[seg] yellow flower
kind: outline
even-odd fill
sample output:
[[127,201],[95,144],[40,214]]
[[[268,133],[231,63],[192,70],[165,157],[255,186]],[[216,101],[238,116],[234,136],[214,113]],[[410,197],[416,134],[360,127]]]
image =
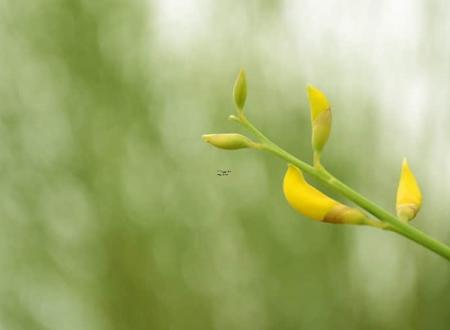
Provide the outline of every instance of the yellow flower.
[[331,130],[331,108],[329,103],[326,97],[323,92],[309,84],[307,89],[310,108],[312,127],[312,144],[313,150],[320,153],[327,141]]
[[314,220],[333,223],[362,224],[366,224],[366,216],[358,210],[344,205],[330,198],[306,182],[300,169],[289,163],[284,179],[283,186],[284,194],[290,206],[305,216]]
[[404,220],[408,221],[413,219],[419,211],[422,203],[422,195],[419,187],[415,177],[410,168],[405,157],[403,160],[397,194],[396,208],[398,217]]

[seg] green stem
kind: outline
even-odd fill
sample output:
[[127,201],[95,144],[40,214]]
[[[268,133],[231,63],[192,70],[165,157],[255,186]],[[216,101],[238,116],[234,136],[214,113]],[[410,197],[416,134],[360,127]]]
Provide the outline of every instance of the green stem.
[[362,195],[355,191],[332,175],[321,166],[315,168],[292,155],[281,148],[274,143],[248,121],[244,115],[240,112],[238,120],[242,125],[258,137],[262,143],[262,149],[272,153],[284,160],[295,165],[305,172],[316,178],[330,188],[341,194],[361,207],[388,225],[385,229],[393,231],[415,242],[445,258],[450,261],[450,247],[445,244],[434,239],[418,229],[402,221],[397,217],[393,215]]

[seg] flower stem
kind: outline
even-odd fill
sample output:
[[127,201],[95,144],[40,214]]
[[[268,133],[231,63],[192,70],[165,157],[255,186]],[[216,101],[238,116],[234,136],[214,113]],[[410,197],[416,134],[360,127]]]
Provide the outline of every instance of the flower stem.
[[383,229],[389,230],[397,233],[417,243],[443,257],[450,261],[450,247],[443,243],[434,239],[418,229],[402,221],[398,218],[362,195],[355,191],[335,177],[322,166],[318,166],[314,167],[299,159],[284,150],[270,140],[265,135],[249,122],[247,118],[241,113],[234,119],[237,121],[259,139],[263,150],[267,151],[288,162],[293,164],[320,181],[330,188],[344,196],[368,212],[387,225]]

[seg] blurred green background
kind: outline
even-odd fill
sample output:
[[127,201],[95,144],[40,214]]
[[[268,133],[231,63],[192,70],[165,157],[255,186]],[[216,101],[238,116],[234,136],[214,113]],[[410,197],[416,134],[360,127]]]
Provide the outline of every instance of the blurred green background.
[[[203,133],[242,131],[226,117],[233,112],[231,89],[239,67],[247,68],[249,93],[246,111],[251,120],[279,145],[310,162],[310,132],[305,85],[312,82],[328,95],[334,110],[334,128],[322,159],[332,172],[357,190],[393,211],[401,158],[407,156],[424,192],[424,206],[415,224],[438,239],[450,244],[450,41],[450,4],[446,1],[294,1],[221,1],[203,0],[105,1],[79,0],[3,1],[0,9],[0,329],[435,329],[450,329],[450,269],[447,261],[399,236],[367,228],[321,224],[303,218],[289,207],[282,194],[281,183],[286,166],[280,159],[254,151],[224,152],[200,141]],[[229,176],[216,176],[218,169],[233,171]]]

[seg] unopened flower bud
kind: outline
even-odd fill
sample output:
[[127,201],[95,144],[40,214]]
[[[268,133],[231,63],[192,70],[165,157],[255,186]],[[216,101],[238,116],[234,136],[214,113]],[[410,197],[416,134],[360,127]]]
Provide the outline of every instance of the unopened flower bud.
[[289,204],[297,211],[305,216],[314,220],[338,224],[367,224],[367,218],[363,213],[356,209],[344,205],[327,196],[306,182],[300,169],[289,163],[288,169],[285,175],[283,185],[284,194]]
[[312,127],[312,146],[313,150],[320,153],[328,140],[331,128],[331,108],[329,103],[325,95],[318,89],[309,84],[307,89],[310,108]]
[[247,93],[247,87],[245,70],[241,69],[237,77],[234,85],[233,92],[234,101],[236,105],[239,110],[243,110],[246,101]]
[[240,134],[234,133],[225,133],[221,134],[206,134],[201,137],[206,142],[218,148],[232,150],[245,148],[256,147],[257,145],[247,137]]
[[409,221],[413,219],[419,211],[422,203],[422,195],[419,187],[415,177],[408,165],[406,158],[404,158],[402,165],[400,179],[397,192],[397,197],[396,206],[397,216],[403,220]]

